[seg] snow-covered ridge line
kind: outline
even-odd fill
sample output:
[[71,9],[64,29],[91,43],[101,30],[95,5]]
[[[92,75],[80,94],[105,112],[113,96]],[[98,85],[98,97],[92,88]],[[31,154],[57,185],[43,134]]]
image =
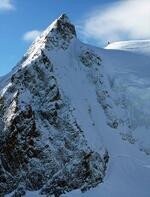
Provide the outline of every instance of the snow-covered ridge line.
[[123,41],[111,43],[106,46],[105,49],[115,49],[129,51],[137,53],[139,53],[143,54],[148,55],[150,54],[150,40],[131,40],[129,41]]

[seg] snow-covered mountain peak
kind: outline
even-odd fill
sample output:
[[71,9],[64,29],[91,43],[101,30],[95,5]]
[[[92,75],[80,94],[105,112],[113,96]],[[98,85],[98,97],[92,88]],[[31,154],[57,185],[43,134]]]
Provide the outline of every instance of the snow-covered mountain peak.
[[42,32],[40,36],[35,40],[25,55],[22,61],[23,63],[22,65],[23,67],[29,64],[35,59],[38,57],[36,56],[40,56],[42,51],[52,51],[62,49],[62,50],[66,50],[69,46],[72,41],[72,40],[76,39],[76,32],[75,27],[70,21],[66,14],[62,14],[60,17],[53,22],[52,23],[46,30]]
[[57,34],[60,36],[59,39],[68,40],[68,41],[74,37],[76,37],[76,32],[75,27],[71,22],[70,20],[66,14],[62,14],[59,18],[54,21],[46,30],[46,31],[42,34],[46,36],[46,39],[50,39],[53,35],[54,37],[56,33]]
[[[17,67],[7,76],[3,80],[3,84],[0,88],[0,152],[1,150],[0,167],[0,195],[4,195],[15,190],[15,196],[21,196],[28,190],[40,190],[41,194],[59,196],[64,193],[78,188],[84,191],[96,186],[103,181],[107,167],[109,157],[108,152],[101,140],[96,143],[97,129],[98,125],[93,122],[90,102],[94,101],[95,105],[94,109],[98,108],[100,104],[97,101],[94,82],[98,81],[98,85],[100,85],[99,70],[101,63],[101,59],[93,51],[76,39],[75,28],[70,22],[66,15],[62,15],[59,19],[55,21],[38,37]],[[90,133],[94,127],[93,137]],[[81,83],[86,85],[82,88]]]
[[[80,42],[76,37],[75,27],[64,13],[48,27],[36,40],[32,45],[20,63],[7,75],[0,79],[0,196],[5,196],[8,192],[12,197],[23,196],[29,191],[33,191],[33,197],[36,191],[41,195],[58,197],[63,195],[80,197],[85,196],[105,197],[114,196],[118,197],[123,196],[149,197],[149,185],[150,169],[149,165],[150,157],[150,144],[149,139],[150,117],[149,106],[150,94],[149,66],[150,58],[147,56],[139,55],[127,51],[104,49],[97,48]],[[78,189],[77,193],[70,194],[69,192]],[[97,189],[86,192],[84,192],[97,186]]]
[[65,33],[65,31],[75,36],[76,36],[76,32],[75,27],[71,22],[69,18],[66,14],[62,14],[61,16],[52,23],[51,28],[53,25],[53,28],[57,29],[57,30],[62,32]]

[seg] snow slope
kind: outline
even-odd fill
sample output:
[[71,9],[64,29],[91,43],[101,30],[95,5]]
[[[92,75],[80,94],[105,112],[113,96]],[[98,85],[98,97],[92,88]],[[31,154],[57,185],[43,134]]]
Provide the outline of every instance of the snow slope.
[[[98,174],[96,170],[99,165],[102,172],[106,168],[102,181],[94,188],[90,187],[90,189],[82,194],[80,186],[76,190],[68,189],[70,192],[60,195],[66,197],[121,197],[150,197],[150,109],[150,57],[148,54],[148,49],[149,41],[136,41],[122,42],[108,45],[106,49],[102,49],[81,43],[76,37],[73,37],[65,49],[61,47],[65,45],[63,40],[59,40],[59,46],[49,50],[45,47],[45,36],[53,34],[49,29],[53,28],[54,24],[41,35],[32,46],[27,54],[27,58],[20,66],[22,73],[25,68],[32,70],[34,58],[40,55],[41,47],[46,57],[52,62],[54,75],[57,81],[63,104],[65,105],[64,109],[57,113],[62,113],[61,118],[66,115],[68,123],[73,126],[75,134],[80,133],[81,136],[74,142],[68,133],[66,135],[67,130],[63,130],[64,125],[60,125],[61,133],[56,128],[53,132],[51,127],[46,128],[42,121],[38,122],[42,131],[41,144],[49,143],[48,138],[59,133],[54,139],[57,146],[51,145],[56,157],[58,153],[56,149],[61,147],[65,158],[72,157],[72,161],[66,164],[65,172],[57,173],[53,176],[57,177],[58,174],[60,178],[65,177],[67,181],[71,180],[65,175],[69,172],[72,176],[72,168],[80,159],[80,152],[90,150],[94,153],[98,154],[104,164],[104,160],[103,156],[106,149],[109,156],[107,167],[102,168],[101,162],[97,164],[98,159],[94,159],[89,163],[94,177]],[[32,96],[30,89],[21,95],[20,100],[24,103],[30,102],[34,111],[38,115],[39,111],[37,103],[31,102]],[[10,95],[8,91],[8,86],[10,77],[16,70],[11,72],[8,76],[4,77],[1,89],[1,94],[6,94],[6,98]],[[33,196],[41,196],[40,192],[44,189],[38,188],[36,192],[27,188],[26,197]],[[75,146],[71,145],[71,150],[64,151],[64,141],[63,137],[69,139]],[[40,82],[36,84],[36,88],[45,98],[45,89],[40,89]],[[49,109],[48,100],[44,101],[43,110]],[[74,124],[75,120],[80,128],[80,132],[77,130]],[[49,72],[46,70],[46,79],[49,79]],[[45,72],[43,63],[40,67]],[[61,168],[63,168],[65,163],[61,163]],[[56,159],[59,163],[60,155]],[[93,184],[94,180],[92,176],[91,181]],[[5,196],[12,196],[12,193]],[[41,105],[41,99],[38,105]],[[57,187],[56,183],[53,187]],[[51,98],[48,95],[47,99]],[[26,107],[23,104],[22,108]],[[52,39],[56,41],[59,39]]]
[[[106,74],[106,81],[108,78],[109,84],[105,83],[110,86],[107,87],[111,93],[114,103],[112,114],[119,119],[120,119],[119,124],[120,125],[117,129],[109,128],[107,124],[107,118],[104,113],[97,104],[95,93],[91,91],[91,83],[90,83],[84,79],[84,73],[82,73],[82,67],[76,68],[76,73],[70,72],[65,68],[64,74],[67,72],[66,76],[61,84],[64,86],[63,88],[71,98],[76,104],[75,108],[80,110],[77,116],[80,120],[80,125],[84,125],[85,130],[91,130],[92,132],[87,133],[86,137],[89,138],[89,142],[92,147],[98,147],[102,144],[107,148],[110,155],[110,159],[106,176],[102,184],[101,184],[96,188],[89,191],[83,194],[79,191],[75,191],[70,194],[63,196],[73,197],[78,196],[89,197],[93,196],[98,197],[110,197],[114,196],[118,197],[122,196],[123,197],[139,197],[149,197],[150,191],[149,187],[150,175],[150,157],[138,150],[145,150],[148,155],[150,146],[149,141],[150,137],[149,128],[150,118],[149,105],[149,98],[150,94],[149,90],[150,84],[148,71],[149,69],[149,58],[119,51],[106,51],[102,49],[92,48],[93,51],[101,57],[103,63],[102,64],[101,71]],[[88,105],[91,105],[91,119],[88,116]],[[71,84],[64,80],[68,80],[70,75],[71,79]],[[130,129],[127,124],[132,124]],[[81,83],[79,85],[76,79]],[[71,65],[79,65],[75,63]],[[67,88],[70,84],[71,88]],[[138,93],[142,88],[142,92]],[[83,45],[78,43],[77,43],[77,45]],[[71,91],[75,89],[75,92]],[[91,121],[95,124],[90,123]]]
[[135,53],[140,53],[144,55],[148,55],[149,57],[150,51],[150,40],[132,40],[130,41],[123,41],[111,43],[105,47],[107,48],[105,49],[115,49],[134,52]]
[[120,156],[120,157],[116,158],[115,157],[113,161],[110,161],[110,163],[111,167],[109,168],[108,173],[104,181],[101,185],[94,189],[83,194],[82,195],[80,191],[74,191],[69,195],[66,196],[73,197],[77,197],[75,196],[82,197],[101,196],[103,197],[108,196],[106,197],[119,196],[126,197],[126,196],[130,197],[134,197],[139,196],[149,197],[149,178],[150,174],[149,167],[144,166],[140,164],[140,160],[136,162],[133,158],[124,157]]

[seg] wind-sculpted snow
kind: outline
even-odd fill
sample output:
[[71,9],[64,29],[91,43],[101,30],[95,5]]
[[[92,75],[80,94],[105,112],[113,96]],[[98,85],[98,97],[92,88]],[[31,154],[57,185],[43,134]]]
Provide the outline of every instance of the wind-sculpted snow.
[[[127,196],[131,195],[138,197],[148,197],[149,189],[147,182],[148,182],[150,170],[149,165],[150,160],[149,155],[150,152],[149,135],[149,74],[144,71],[149,71],[149,57],[128,52],[115,50],[101,49],[81,43],[77,38],[75,28],[71,23],[66,15],[62,15],[59,19],[55,21],[37,38],[23,58],[13,70],[7,75],[0,79],[0,190],[0,195],[17,197],[20,196],[64,196],[84,196],[107,197],[112,195],[118,197],[123,196],[124,191],[128,190]],[[126,184],[129,180],[131,184]]]

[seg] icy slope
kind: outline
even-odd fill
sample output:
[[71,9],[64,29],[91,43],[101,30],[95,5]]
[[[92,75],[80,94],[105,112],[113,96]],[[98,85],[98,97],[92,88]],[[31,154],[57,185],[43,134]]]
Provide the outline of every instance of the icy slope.
[[75,29],[66,15],[63,15],[51,25],[42,34],[33,44],[21,62],[6,76],[1,79],[0,92],[0,111],[1,117],[0,121],[1,130],[0,149],[1,153],[0,164],[0,194],[8,196],[35,196],[48,195],[73,197],[78,196],[89,197],[93,196],[98,197],[121,197],[149,197],[150,167],[150,134],[149,130],[150,126],[150,114],[149,110],[150,84],[150,56],[119,50],[101,49],[84,44],[77,39]]
[[130,40],[132,41],[127,41],[117,42],[111,43],[108,45],[107,45],[106,49],[115,49],[127,51],[131,51],[132,52],[144,54],[149,56],[150,52],[150,40],[132,40],[134,41]]

